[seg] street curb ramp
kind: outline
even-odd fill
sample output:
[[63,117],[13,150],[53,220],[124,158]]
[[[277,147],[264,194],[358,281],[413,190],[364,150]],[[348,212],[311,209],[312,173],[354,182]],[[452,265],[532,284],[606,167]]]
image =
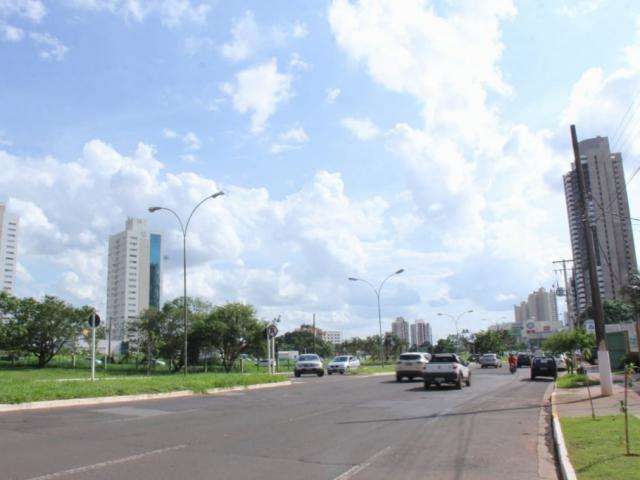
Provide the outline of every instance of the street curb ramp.
[[[13,404],[0,404],[0,413],[7,413],[34,410],[94,405],[133,402],[140,401],[194,396],[203,394],[188,390],[182,390],[164,393],[143,394],[101,397],[78,398],[58,400],[32,402]],[[280,382],[256,384],[241,386],[213,388],[206,391],[203,395],[212,395],[233,392],[272,388],[292,385],[294,383],[288,380]]]
[[555,391],[551,395],[551,407],[552,413],[551,417],[553,437],[556,452],[559,464],[561,476],[563,480],[577,480],[577,476],[569,458],[557,410],[555,402]]

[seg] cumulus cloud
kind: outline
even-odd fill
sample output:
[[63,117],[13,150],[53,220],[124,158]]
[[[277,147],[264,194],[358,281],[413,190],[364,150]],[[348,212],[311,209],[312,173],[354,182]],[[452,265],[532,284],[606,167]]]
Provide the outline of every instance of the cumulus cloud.
[[297,69],[303,71],[308,71],[312,68],[311,64],[303,60],[299,53],[292,53],[290,58],[289,65],[292,69]]
[[152,2],[141,0],[65,0],[70,7],[91,11],[106,11],[120,16],[127,20],[140,22],[150,15],[155,15],[159,16],[163,25],[173,28],[185,23],[204,24],[211,9],[211,5],[207,2],[200,2],[189,0],[156,0]]
[[325,101],[330,104],[333,104],[341,93],[341,90],[338,88],[330,88],[326,90],[326,92]]
[[[172,173],[155,158],[155,148],[141,142],[130,154],[120,152],[102,140],[95,139],[86,143],[76,161],[62,161],[52,157],[19,157],[0,150],[0,191],[11,192],[7,202],[10,210],[21,216],[21,238],[20,261],[42,291],[60,295],[77,303],[88,303],[104,309],[105,297],[107,240],[109,235],[121,231],[128,216],[148,218],[153,230],[163,232],[166,257],[164,281],[165,299],[180,295],[181,238],[174,218],[160,214],[149,215],[146,209],[149,205],[165,205],[185,214],[185,205],[192,205],[223,186],[228,195],[204,204],[193,219],[189,239],[190,287],[193,294],[204,296],[211,301],[242,300],[257,304],[261,315],[268,316],[284,311],[317,311],[337,316],[335,322],[348,320],[351,331],[367,330],[368,316],[375,314],[370,299],[358,303],[358,293],[346,279],[351,274],[377,273],[377,268],[389,268],[389,262],[401,261],[393,251],[393,237],[387,237],[385,219],[390,204],[376,196],[355,200],[349,197],[341,174],[318,171],[308,184],[280,199],[272,198],[267,189],[220,184],[213,179],[190,172]],[[388,287],[389,305],[394,304],[393,311],[403,312],[421,298],[408,277]],[[291,129],[288,136],[303,139],[302,130]],[[20,285],[25,294],[34,294],[33,286]],[[289,329],[299,323],[300,318],[289,317]],[[52,272],[47,278],[40,276],[43,268]],[[419,266],[421,259],[411,258]]]
[[377,126],[368,118],[361,118],[347,117],[341,120],[341,125],[350,132],[357,138],[361,140],[371,140],[378,136],[380,132]]
[[41,58],[48,60],[52,60],[61,61],[65,56],[68,50],[68,48],[56,37],[48,33],[31,32],[28,37],[37,44],[40,49],[39,53]]
[[24,30],[14,26],[6,24],[0,24],[0,30],[2,33],[5,40],[11,42],[17,42],[21,41],[24,37]]
[[251,112],[251,133],[258,134],[263,132],[270,117],[276,112],[278,105],[291,98],[291,74],[279,73],[276,59],[272,57],[270,61],[243,70],[236,74],[235,84],[226,83],[221,86],[221,90],[231,98],[235,110],[241,113]]
[[[280,134],[279,137],[280,142],[272,144],[270,148],[270,152],[277,155],[277,154],[300,149],[303,144],[309,141],[309,136],[301,126],[296,126]],[[285,143],[279,143],[281,142],[287,142]]]
[[247,10],[241,18],[234,21],[231,31],[232,40],[222,45],[221,51],[224,56],[234,61],[238,61],[246,59],[253,55],[260,42],[260,36],[259,29],[252,11]]
[[296,38],[304,38],[308,36],[309,32],[307,26],[304,22],[296,21],[293,26],[292,33],[292,35]]
[[0,0],[0,18],[15,16],[20,17],[35,23],[39,23],[46,14],[46,9],[43,2],[39,0]]

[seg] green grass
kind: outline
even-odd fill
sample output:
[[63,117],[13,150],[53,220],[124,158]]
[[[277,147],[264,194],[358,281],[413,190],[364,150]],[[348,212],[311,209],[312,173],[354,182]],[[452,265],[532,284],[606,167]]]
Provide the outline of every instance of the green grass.
[[[579,480],[594,480],[598,479],[617,480],[627,480],[640,478],[640,456],[625,456],[624,433],[624,419],[622,415],[600,417],[595,421],[588,417],[569,417],[561,418],[561,423],[570,458],[578,476]],[[632,453],[640,453],[640,420],[629,415],[630,442]]]
[[385,366],[383,368],[380,364],[374,365],[375,364],[362,365],[355,371],[352,373],[363,375],[377,373],[381,373],[394,372],[395,370],[394,364],[392,362],[391,364],[385,363]]
[[88,380],[89,371],[85,370],[56,368],[34,369],[23,368],[14,370],[0,370],[0,403],[18,403],[47,400],[126,395],[145,393],[161,393],[182,390],[190,390],[200,393],[212,388],[250,385],[261,383],[270,383],[285,380],[281,375],[269,375],[261,373],[249,373],[245,374],[233,373],[192,373],[186,377],[181,374],[158,374],[147,377],[140,371],[138,375],[124,374],[111,370],[106,379],[103,371],[98,376],[98,380],[94,382]]
[[[583,374],[569,374],[558,377],[556,386],[559,388],[574,388],[583,387],[587,385],[587,375]],[[589,379],[589,385],[598,385],[600,381],[592,379]]]

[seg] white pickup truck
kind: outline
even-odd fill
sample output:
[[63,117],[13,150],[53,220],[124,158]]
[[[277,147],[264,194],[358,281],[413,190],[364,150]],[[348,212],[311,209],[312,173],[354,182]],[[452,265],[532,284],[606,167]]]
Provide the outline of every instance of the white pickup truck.
[[467,363],[461,360],[457,354],[447,353],[433,355],[429,363],[427,364],[423,374],[424,382],[424,388],[429,389],[431,385],[454,384],[457,389],[462,389],[463,381],[467,386],[471,386],[471,374]]

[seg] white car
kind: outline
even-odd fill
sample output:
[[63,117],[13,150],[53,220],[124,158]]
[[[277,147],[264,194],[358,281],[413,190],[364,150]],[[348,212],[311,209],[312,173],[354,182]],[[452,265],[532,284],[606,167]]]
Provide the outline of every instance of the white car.
[[323,376],[325,371],[322,359],[316,354],[303,354],[298,356],[294,371],[294,376],[299,377],[303,374],[315,374],[320,377]]
[[421,352],[409,352],[401,354],[396,362],[395,368],[396,374],[396,379],[399,383],[403,378],[407,378],[410,380],[417,378],[422,377],[425,368],[429,361],[430,354]]
[[353,356],[347,355],[340,355],[342,356],[337,356],[328,364],[327,368],[327,372],[330,376],[333,373],[337,373],[344,374],[354,370],[356,370],[360,367],[360,363],[359,359]]
[[556,364],[556,367],[558,371],[567,369],[567,358],[565,354],[557,354],[553,356]]
[[446,353],[434,354],[426,367],[423,375],[424,381],[424,388],[429,389],[431,385],[439,386],[447,383],[454,384],[457,389],[462,389],[463,383],[470,387],[471,383],[471,374],[467,363],[460,359],[458,354]]

